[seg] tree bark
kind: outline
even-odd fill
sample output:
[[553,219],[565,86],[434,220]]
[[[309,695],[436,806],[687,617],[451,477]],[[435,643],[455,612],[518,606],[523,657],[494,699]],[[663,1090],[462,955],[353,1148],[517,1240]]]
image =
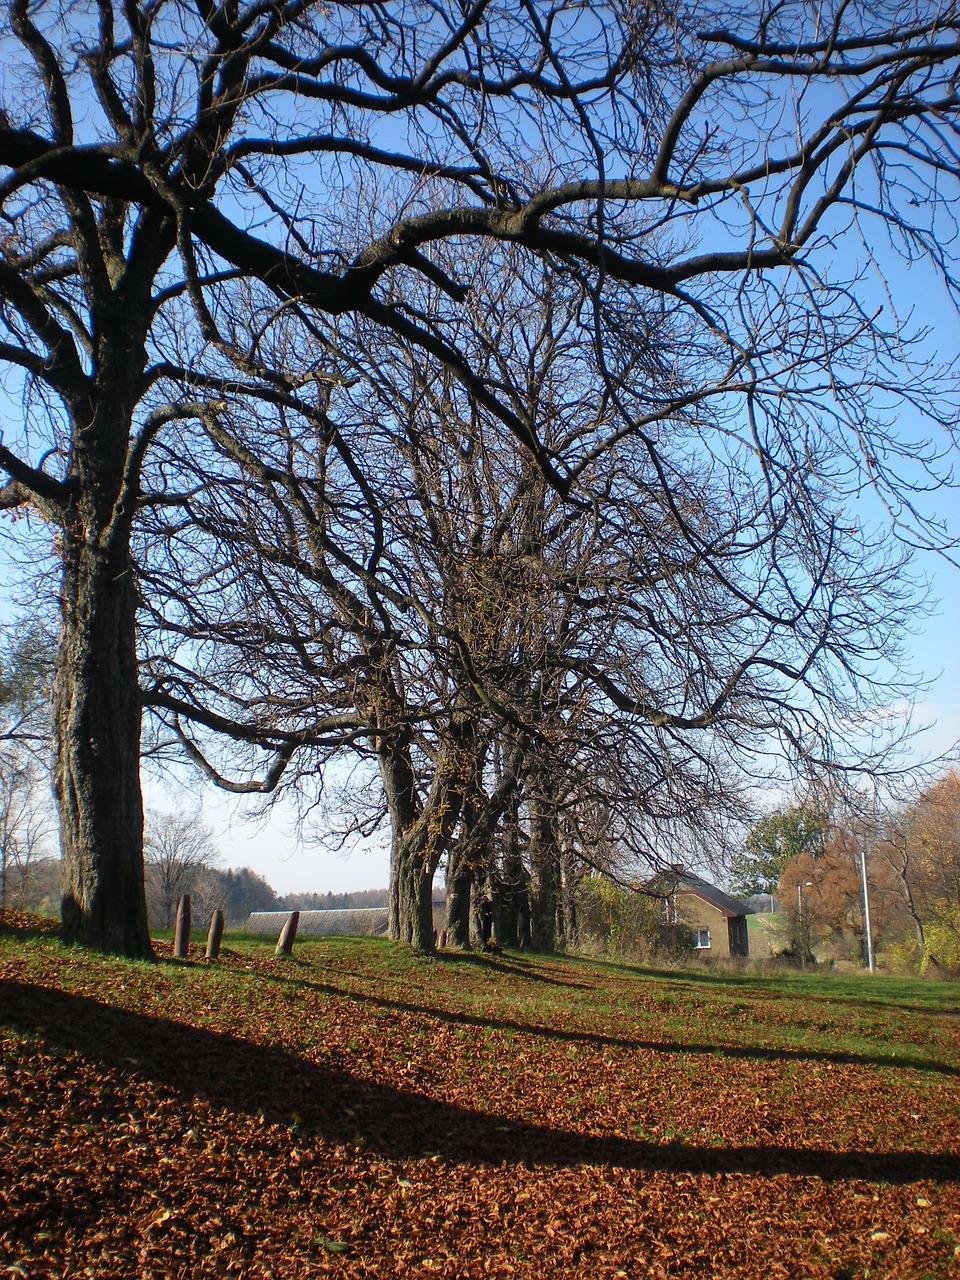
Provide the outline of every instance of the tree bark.
[[502,870],[495,885],[495,932],[494,937],[499,946],[516,947],[521,946],[520,909],[526,892],[524,870],[519,844],[519,798],[514,794],[507,805],[501,827],[502,859]]
[[488,948],[494,940],[495,920],[494,896],[487,876],[477,876],[474,881],[471,903],[471,932],[476,944],[482,948]]
[[548,798],[541,794],[534,794],[529,797],[530,831],[529,858],[530,862],[530,945],[536,951],[553,951],[556,943],[556,917],[559,883],[559,860],[553,812]]
[[459,847],[455,846],[450,850],[447,878],[446,923],[447,942],[450,947],[463,950],[470,950],[470,915],[471,893],[474,877],[473,869]]
[[479,782],[485,754],[481,752],[476,762],[476,773],[462,806],[460,839],[449,848],[446,926],[448,945],[468,951],[475,940],[482,944],[486,939],[471,925],[472,910],[476,905],[477,894],[483,892],[490,855],[489,834],[493,817],[489,799],[485,805]]
[[476,745],[476,726],[469,717],[454,720],[449,729],[447,741],[438,756],[429,790],[423,801],[418,795],[408,742],[400,734],[394,742],[382,741],[378,755],[392,827],[389,931],[391,938],[411,944],[416,950],[429,954],[435,950],[433,919],[433,879],[441,858],[448,847],[459,820]]
[[53,689],[54,790],[60,821],[61,853],[62,934],[65,940],[133,958],[152,958],[144,886],[143,847],[143,815],[139,773],[141,717],[135,634],[137,595],[126,538],[105,546],[101,527],[84,534],[80,517],[64,530],[61,625]]
[[571,849],[565,847],[560,858],[560,905],[557,915],[558,934],[565,948],[575,948],[578,940],[578,922],[576,900],[577,879],[575,857]]
[[415,842],[401,840],[395,845],[391,863],[389,933],[392,939],[409,944],[417,951],[427,955],[435,950],[433,918],[433,880],[435,867],[429,858],[425,859]]
[[432,914],[432,888],[434,868],[422,845],[422,826],[416,792],[416,783],[406,742],[401,736],[397,741],[381,740],[378,757],[391,822],[392,836],[390,870],[388,932],[391,939],[412,945],[416,950],[428,953],[434,950]]

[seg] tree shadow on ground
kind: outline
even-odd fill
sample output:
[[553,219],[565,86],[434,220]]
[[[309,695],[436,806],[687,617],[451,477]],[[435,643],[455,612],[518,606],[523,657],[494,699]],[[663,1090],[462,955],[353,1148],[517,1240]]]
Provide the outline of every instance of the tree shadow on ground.
[[861,1054],[842,1050],[823,1050],[737,1046],[668,1040],[648,1040],[580,1030],[570,1030],[440,1008],[351,990],[299,976],[294,977],[281,973],[260,973],[264,980],[308,988],[325,995],[386,1010],[413,1014],[460,1026],[524,1034],[543,1039],[597,1047],[672,1053],[712,1055],[719,1058],[771,1061],[824,1062],[836,1065],[870,1066],[913,1070],[960,1079],[960,1066],[929,1059]]
[[620,1137],[583,1134],[473,1110],[351,1075],[346,1069],[324,1067],[278,1047],[119,1009],[86,997],[16,981],[0,982],[0,1022],[23,1034],[40,1036],[48,1047],[62,1053],[77,1053],[124,1077],[143,1077],[185,1099],[202,1098],[211,1105],[286,1125],[295,1111],[302,1131],[343,1145],[362,1139],[370,1149],[393,1160],[437,1155],[454,1162],[556,1167],[595,1165],[696,1175],[739,1174],[901,1183],[923,1180],[960,1183],[960,1156],[916,1151],[847,1151],[779,1146],[699,1147],[685,1143],[654,1144]]
[[459,964],[501,972],[520,979],[558,987],[589,991],[595,989],[591,984],[576,982],[551,976],[544,972],[536,963],[526,959],[508,960],[501,955],[454,949],[439,950],[430,958],[444,964]]
[[33,938],[58,936],[60,929],[60,919],[43,917],[9,908],[0,909],[0,936],[14,936],[22,939]]
[[[649,967],[641,964],[568,954],[563,954],[563,963],[590,965],[616,974],[625,972],[636,978],[655,980],[680,989],[699,986],[734,988],[739,994],[769,1000],[806,1000],[816,1003],[853,1006],[861,1010],[872,1007],[901,1010],[933,1017],[960,1016],[960,1009],[955,999],[960,983],[954,981],[868,976],[866,971],[852,979],[830,973],[818,973],[815,969],[799,970],[790,967],[774,973],[758,973],[749,969],[729,971],[703,965],[702,970]],[[930,998],[927,1003],[878,986],[878,982],[887,984],[901,981],[919,985],[929,991]],[[863,985],[855,990],[850,989],[851,982]]]

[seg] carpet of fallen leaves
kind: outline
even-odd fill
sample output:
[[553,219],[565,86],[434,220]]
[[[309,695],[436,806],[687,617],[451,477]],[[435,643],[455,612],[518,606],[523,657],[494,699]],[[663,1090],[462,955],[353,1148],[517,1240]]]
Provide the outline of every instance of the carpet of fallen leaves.
[[0,945],[0,1276],[21,1277],[363,1277],[731,1277],[929,1280],[960,1276],[960,1026],[946,986],[929,1002],[891,980],[837,983],[646,971],[580,960],[516,956],[444,956],[428,962],[374,940],[331,939],[303,942],[286,961],[261,944],[235,942],[218,963],[172,961],[161,942],[156,966],[90,956],[8,914]]

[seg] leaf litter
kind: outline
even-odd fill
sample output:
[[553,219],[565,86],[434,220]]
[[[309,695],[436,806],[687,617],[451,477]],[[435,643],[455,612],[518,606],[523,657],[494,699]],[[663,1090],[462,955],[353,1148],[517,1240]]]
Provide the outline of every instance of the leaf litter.
[[773,984],[733,985],[556,957],[455,957],[426,962],[375,941],[333,940],[302,945],[292,960],[278,961],[263,947],[238,943],[215,968],[196,960],[150,966],[96,957],[23,933],[0,939],[0,1277],[242,1277],[257,1280],[319,1276],[572,1277],[739,1277],[769,1280],[929,1280],[960,1276],[960,1026],[920,1007],[864,1005]]

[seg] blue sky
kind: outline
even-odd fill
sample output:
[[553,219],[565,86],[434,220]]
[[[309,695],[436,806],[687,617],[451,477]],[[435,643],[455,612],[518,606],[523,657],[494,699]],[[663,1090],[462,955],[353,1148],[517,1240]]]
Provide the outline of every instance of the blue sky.
[[[385,835],[345,857],[313,848],[303,848],[294,828],[292,814],[283,808],[267,823],[243,821],[238,802],[205,789],[202,794],[206,819],[214,826],[224,865],[249,865],[282,891],[378,887],[387,883],[387,843]],[[931,681],[915,711],[914,723],[936,722],[935,727],[917,741],[917,752],[935,756],[947,751],[960,737],[960,570],[943,558],[927,553],[918,561],[940,603],[934,616],[917,619],[916,634],[905,639],[914,670]],[[960,321],[922,267],[906,268],[894,259],[888,265],[891,282],[902,307],[915,306],[920,320],[931,325],[930,354],[952,360],[960,350]],[[8,518],[0,518],[0,619],[10,614],[12,587],[24,578],[5,557],[12,529]],[[156,808],[191,808],[190,797],[166,790],[147,780],[147,803]],[[938,500],[952,508],[937,511],[960,533],[960,498],[956,490],[942,490]],[[18,407],[13,396],[4,411],[8,426],[14,421]],[[836,246],[839,254],[851,246]],[[909,434],[910,423],[904,423],[905,434]]]
[[[250,866],[280,892],[331,892],[386,887],[389,876],[389,838],[386,832],[351,847],[347,853],[334,853],[302,841],[297,832],[293,810],[282,803],[268,820],[244,818],[244,805],[206,786],[204,790],[204,816],[213,827],[224,866]],[[960,570],[941,558],[929,554],[922,561],[935,593],[943,598],[936,615],[917,623],[917,635],[906,644],[916,670],[928,678],[931,685],[915,708],[914,723],[931,725],[915,742],[917,756],[935,757],[950,751],[960,739]],[[158,809],[181,808],[187,796],[146,781],[147,804]]]
[[[249,865],[281,892],[320,892],[383,887],[388,883],[389,839],[386,832],[351,848],[348,853],[334,853],[300,841],[292,810],[282,804],[268,821],[244,819],[243,803],[205,789],[204,813],[213,826],[225,866]],[[960,740],[960,569],[946,557],[929,552],[917,556],[917,568],[929,582],[932,597],[940,601],[930,617],[917,617],[914,635],[905,637],[905,649],[911,669],[929,682],[912,712],[913,727],[928,726],[913,742],[916,759],[956,755],[956,745]],[[960,348],[960,320],[950,306],[929,293],[923,298],[932,322],[931,352],[950,359]],[[955,532],[960,532],[960,492],[943,489],[931,513],[945,519]],[[147,802],[157,808],[172,808],[181,805],[176,796],[148,785]]]
[[[388,835],[383,833],[341,855],[304,842],[297,834],[293,811],[282,804],[267,821],[245,817],[244,805],[185,774],[182,787],[145,779],[146,805],[159,810],[193,809],[197,793],[201,795],[205,820],[213,827],[223,866],[250,866],[281,892],[310,891],[322,892],[384,887],[388,880]],[[905,639],[912,667],[931,682],[914,711],[914,723],[932,726],[916,740],[917,755],[938,756],[949,751],[960,739],[960,569],[943,557],[928,552],[917,559],[939,604],[931,618],[917,618],[916,634]],[[31,598],[25,584],[32,565],[22,546],[18,550],[9,516],[0,518],[0,618],[11,618],[14,598]],[[952,310],[938,303],[932,312],[938,349],[946,354],[960,350],[960,321]],[[960,526],[960,494],[944,489],[938,497],[943,504],[937,512],[955,527]],[[50,535],[41,524],[35,527],[41,549]],[[54,583],[47,578],[40,590],[51,593]]]

